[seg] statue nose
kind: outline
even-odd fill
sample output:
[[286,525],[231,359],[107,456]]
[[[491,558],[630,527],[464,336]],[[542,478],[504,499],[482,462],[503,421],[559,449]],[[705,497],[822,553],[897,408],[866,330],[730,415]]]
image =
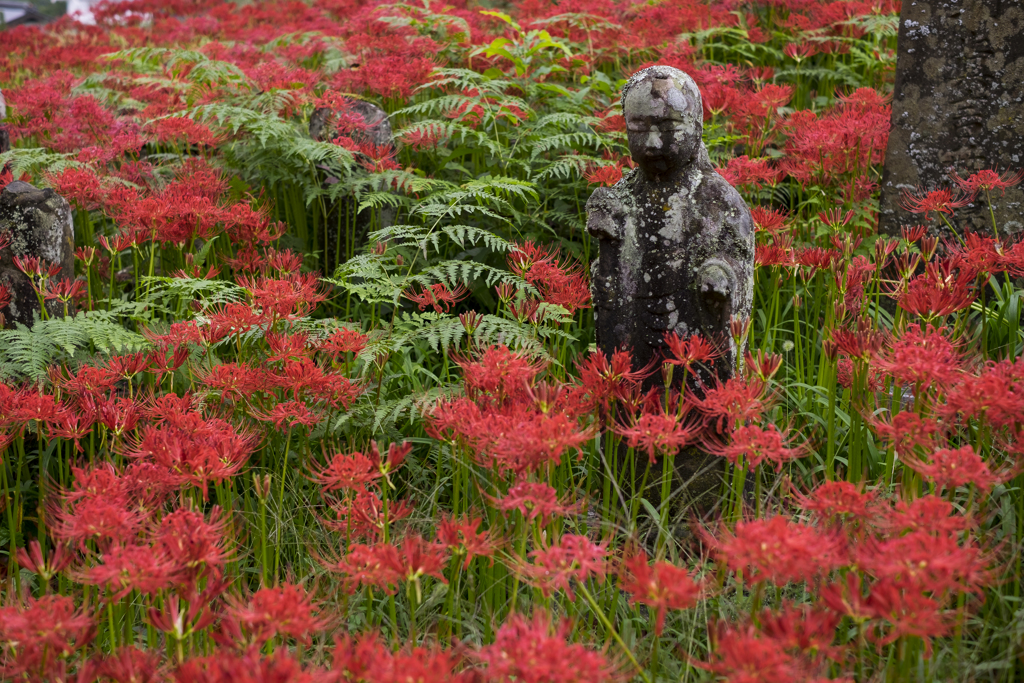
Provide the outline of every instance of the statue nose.
[[661,133],[656,129],[649,131],[647,141],[647,147],[655,149],[661,149],[662,145],[661,137]]

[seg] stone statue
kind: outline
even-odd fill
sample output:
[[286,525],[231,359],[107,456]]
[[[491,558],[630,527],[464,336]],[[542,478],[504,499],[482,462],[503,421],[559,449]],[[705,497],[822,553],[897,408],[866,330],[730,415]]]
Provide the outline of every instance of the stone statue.
[[[0,189],[0,235],[6,235],[11,242],[0,250],[0,285],[8,290],[10,302],[0,309],[0,327],[13,328],[17,322],[30,328],[41,310],[30,279],[14,264],[14,258],[38,257],[46,264],[59,266],[60,270],[54,280],[74,280],[74,234],[71,208],[69,202],[51,189],[40,189],[21,181],[15,181]],[[49,316],[58,317],[63,315],[63,305],[54,299],[46,303]]]
[[[702,98],[694,81],[681,70],[666,66],[654,66],[635,73],[623,89],[622,102],[630,152],[637,167],[613,187],[596,189],[587,204],[587,231],[599,241],[599,258],[592,264],[592,289],[598,345],[607,355],[619,348],[631,349],[637,368],[666,355],[665,334],[673,331],[685,338],[696,333],[718,344],[723,352],[716,365],[690,381],[697,392],[702,386],[730,376],[738,349],[732,348],[729,326],[730,317],[749,318],[753,294],[754,229],[750,213],[739,193],[714,170],[702,140]],[[645,389],[662,382],[659,373],[653,374]]]
[[[687,381],[689,390],[701,394],[703,388],[731,376],[737,352],[729,333],[730,317],[749,318],[753,296],[754,230],[751,215],[739,193],[714,170],[702,140],[702,98],[694,81],[679,69],[655,65],[634,74],[623,90],[622,102],[630,152],[637,167],[613,187],[597,189],[587,203],[587,231],[599,241],[599,257],[592,265],[592,291],[598,345],[607,355],[622,347],[632,351],[635,367],[656,363],[669,354],[663,337],[672,331],[685,338],[698,333],[723,351],[712,367],[697,368]],[[695,503],[699,511],[710,508],[721,480],[722,459],[691,446],[674,457],[675,477],[680,487],[673,486],[672,501],[679,518]],[[662,384],[661,374],[656,372],[645,382],[645,389]],[[657,484],[642,493],[652,501],[661,499]],[[678,372],[673,384],[682,385]],[[662,471],[660,462],[651,471]]]

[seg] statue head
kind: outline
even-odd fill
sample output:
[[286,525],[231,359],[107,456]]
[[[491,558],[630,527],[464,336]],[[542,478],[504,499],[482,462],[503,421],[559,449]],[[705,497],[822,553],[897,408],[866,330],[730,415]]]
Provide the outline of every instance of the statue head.
[[702,146],[702,127],[703,113],[700,93],[693,79],[680,70],[669,66],[656,65],[637,72],[629,80],[623,90],[622,107],[626,123],[629,148],[632,158],[647,176],[659,177],[671,175],[683,169],[696,159]]

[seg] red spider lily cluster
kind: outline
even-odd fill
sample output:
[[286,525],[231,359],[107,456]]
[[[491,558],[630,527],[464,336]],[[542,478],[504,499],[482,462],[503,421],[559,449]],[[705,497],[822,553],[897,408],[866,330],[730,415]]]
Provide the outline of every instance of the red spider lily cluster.
[[[475,682],[941,680],[1020,676],[1018,617],[1024,474],[1024,376],[1018,279],[1024,275],[1024,244],[999,227],[957,226],[957,208],[998,199],[1023,179],[1018,169],[954,169],[947,186],[905,193],[902,234],[877,236],[876,183],[887,142],[895,1],[523,1],[504,14],[461,0],[446,5],[329,0],[236,4],[213,0],[107,0],[93,8],[96,26],[70,20],[0,32],[0,65],[14,150],[0,162],[0,187],[18,178],[55,189],[74,207],[76,277],[0,235],[0,256],[28,278],[40,307],[39,327],[0,335],[0,560],[0,679],[16,681]],[[622,77],[655,62],[688,72],[702,90],[706,141],[719,173],[745,195],[756,227],[756,290],[751,320],[733,319],[727,339],[668,333],[650,366],[635,367],[630,349],[593,350],[588,268],[596,247],[582,232],[587,191],[632,173],[617,96]],[[698,453],[717,484],[709,504],[684,504],[688,463]],[[375,138],[356,101],[374,101],[388,116],[395,142]],[[16,363],[45,339],[52,362]],[[92,332],[44,335],[76,321]],[[309,133],[315,111],[328,133]]]

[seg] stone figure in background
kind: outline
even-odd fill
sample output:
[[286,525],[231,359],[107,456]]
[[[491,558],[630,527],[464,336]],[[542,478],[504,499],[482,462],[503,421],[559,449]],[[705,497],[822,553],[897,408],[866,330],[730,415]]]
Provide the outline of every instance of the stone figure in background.
[[[40,313],[38,299],[30,280],[14,263],[14,258],[39,258],[43,269],[53,266],[56,273],[52,280],[74,280],[74,236],[71,208],[68,201],[50,189],[40,189],[21,181],[14,181],[0,191],[0,239],[10,244],[0,250],[0,284],[8,290],[11,300],[0,312],[5,327],[13,327],[15,322],[30,327]],[[54,300],[47,303],[48,315],[61,317],[64,312],[62,302]]]
[[[702,140],[702,98],[694,81],[679,69],[656,65],[635,74],[624,88],[622,102],[630,152],[637,167],[613,187],[596,189],[587,204],[589,233],[599,241],[599,256],[592,266],[592,290],[598,345],[607,355],[622,347],[632,351],[635,368],[669,356],[664,335],[673,331],[685,338],[697,333],[717,345],[723,353],[712,367],[697,370],[699,377],[689,377],[689,392],[730,377],[740,350],[733,347],[729,330],[730,317],[749,318],[753,296],[754,230],[751,215],[739,193],[714,170]],[[721,460],[691,447],[675,457],[676,471],[686,495],[674,496],[681,504],[710,502],[702,496],[718,489]],[[645,390],[663,382],[657,371],[646,383]]]
[[[339,135],[338,116],[357,121],[355,129],[344,133],[357,143],[373,145],[378,148],[394,147],[395,142],[388,114],[384,110],[369,102],[345,96],[340,112],[326,106],[315,109],[310,119],[309,130],[311,138],[319,142],[330,142]],[[396,212],[392,206],[378,209],[375,218],[369,210],[358,211],[358,204],[352,196],[345,196],[338,199],[326,224],[326,246],[327,264],[332,267],[344,261],[365,244],[368,232],[386,227],[394,223]],[[325,185],[332,185],[340,181],[326,167],[320,166],[328,174],[324,179]]]
[[[903,190],[956,188],[948,174],[951,169],[963,178],[987,168],[1002,173],[1024,168],[1024,3],[999,0],[905,0],[901,8],[892,112],[892,123],[881,186],[879,232],[899,236],[901,226],[922,223],[922,217],[901,209],[900,201]],[[996,222],[1002,234],[1024,231],[1024,185],[991,194]],[[969,206],[958,209],[952,220],[959,232],[969,227],[980,234],[992,236],[992,220],[984,193]],[[934,228],[947,230],[943,221],[932,221]],[[943,237],[956,241],[951,234]]]

